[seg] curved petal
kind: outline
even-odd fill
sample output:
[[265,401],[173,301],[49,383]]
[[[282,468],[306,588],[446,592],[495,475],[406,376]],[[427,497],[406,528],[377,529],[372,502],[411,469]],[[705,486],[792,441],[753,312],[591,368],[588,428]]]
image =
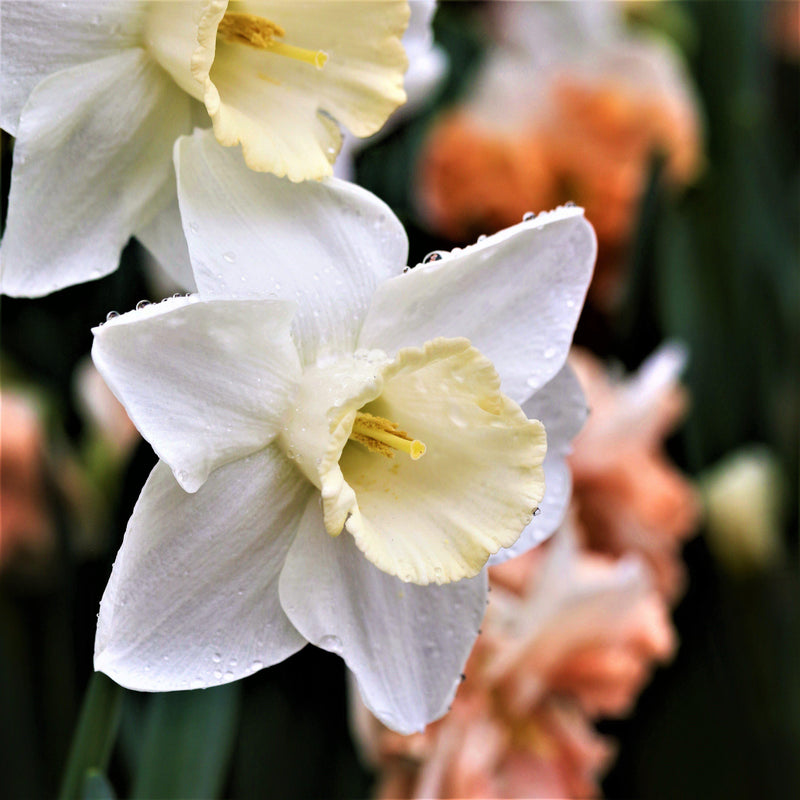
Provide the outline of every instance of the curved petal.
[[135,229],[151,217],[150,203],[171,176],[170,154],[175,138],[189,128],[188,99],[142,50],[132,49],[118,55],[58,72],[38,84],[23,110],[16,139],[7,224],[2,245],[2,292],[16,296],[40,296],[69,285],[97,278],[116,269],[121,251]]
[[407,0],[385,0],[379,3],[347,2],[318,2],[310,6],[292,2],[251,2],[246,5],[251,13],[274,20],[285,30],[285,41],[294,45],[327,53],[327,60],[322,70],[309,70],[296,60],[268,54],[270,75],[316,98],[319,107],[357,136],[362,137],[375,133],[395,109],[406,100],[403,84],[403,76],[409,65],[401,40],[409,22],[410,10]]
[[177,196],[177,188],[174,173],[171,173],[168,184],[163,187],[157,206],[158,210],[149,221],[135,231],[135,236],[148,250],[167,274],[171,280],[186,291],[193,292],[197,291],[181,220]]
[[356,676],[363,701],[383,723],[403,734],[421,730],[426,724],[445,713],[455,693],[461,673],[483,617],[486,598],[486,573],[445,586],[415,586],[383,573],[366,560],[349,536],[330,537],[325,531],[319,504],[312,498],[307,507],[279,581],[281,605],[298,631],[313,644],[342,656]]
[[466,337],[492,361],[502,379],[503,392],[521,404],[557,373],[565,361],[591,275],[596,253],[596,239],[580,208],[564,207],[514,226],[460,251],[456,251],[383,283],[376,291],[359,338],[359,346],[380,348],[391,354],[401,347],[438,337]]
[[548,538],[562,522],[571,498],[572,482],[571,472],[565,460],[571,449],[571,443],[585,422],[588,412],[586,400],[580,384],[570,364],[565,364],[556,376],[522,406],[527,416],[541,420],[544,424],[547,435],[548,449],[543,465],[546,489],[538,511],[518,539],[512,546],[500,550],[490,558],[489,565],[499,564],[536,546]]
[[277,435],[289,402],[290,391],[301,370],[289,331],[292,309],[291,304],[279,301],[200,301],[195,298],[177,298],[122,315],[94,329],[93,361],[113,392],[124,405],[135,425],[161,458],[173,469],[176,479],[186,491],[195,492],[215,468],[265,447]]
[[49,75],[88,62],[96,61],[140,45],[144,18],[144,3],[124,0],[62,3],[58,5],[49,0],[37,2],[5,2],[0,5],[0,73],[3,79],[0,83],[0,127],[15,136],[22,109],[36,85]]
[[278,576],[312,488],[275,446],[219,469],[195,495],[183,492],[163,461],[154,468],[136,505],[101,602],[95,646],[95,667],[127,688],[145,691],[166,691],[201,687],[233,681],[286,658],[306,644],[284,613],[279,602]]
[[403,227],[386,204],[365,190],[341,181],[309,182],[297,185],[270,175],[253,172],[246,167],[240,152],[219,146],[210,131],[195,131],[191,137],[182,137],[176,145],[175,154],[181,215],[199,291],[205,297],[283,297],[299,304],[293,329],[304,364],[313,363],[321,353],[352,353],[360,326],[377,282],[400,270],[406,259],[408,244]]

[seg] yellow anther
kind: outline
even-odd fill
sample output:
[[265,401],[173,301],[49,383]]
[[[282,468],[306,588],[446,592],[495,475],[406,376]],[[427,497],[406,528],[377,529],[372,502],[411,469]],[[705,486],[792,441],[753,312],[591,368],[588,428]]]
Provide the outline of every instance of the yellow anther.
[[365,412],[357,412],[355,421],[349,438],[367,447],[371,451],[392,458],[396,449],[408,454],[412,460],[417,460],[427,451],[424,443],[411,437],[404,431],[400,430],[396,424],[381,417],[375,416]]
[[287,44],[276,40],[285,36],[285,31],[281,26],[261,17],[246,13],[227,12],[217,28],[217,37],[226,42],[243,44],[258,49],[299,60],[321,69],[326,63],[328,56],[324,51],[306,49]]

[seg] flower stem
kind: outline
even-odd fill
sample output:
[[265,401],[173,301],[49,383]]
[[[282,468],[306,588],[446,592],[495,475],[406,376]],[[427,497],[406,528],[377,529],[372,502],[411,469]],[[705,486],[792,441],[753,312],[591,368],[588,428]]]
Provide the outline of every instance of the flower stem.
[[96,770],[105,771],[116,737],[120,718],[123,693],[123,689],[102,673],[95,672],[90,680],[81,711],[66,768],[59,796],[60,800],[74,800],[82,796],[82,788],[88,770]]

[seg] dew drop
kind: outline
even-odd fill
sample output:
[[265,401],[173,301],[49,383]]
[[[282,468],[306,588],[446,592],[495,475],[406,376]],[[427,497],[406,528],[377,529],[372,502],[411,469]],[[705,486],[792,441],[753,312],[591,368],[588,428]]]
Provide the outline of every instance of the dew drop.
[[539,516],[541,513],[541,509],[537,506],[533,511],[533,516]]
[[437,250],[429,253],[423,258],[422,263],[425,264],[430,263],[436,261],[442,260],[443,256],[442,252]]
[[151,304],[152,303],[148,300],[141,300],[135,305],[136,310],[141,310],[145,308]]
[[486,234],[482,234],[478,236],[477,241],[480,242],[484,241],[488,238]]
[[525,212],[522,218],[523,221],[529,221],[535,219],[536,215],[536,213],[531,211]]
[[199,226],[194,222],[193,222],[189,224],[189,230],[193,233],[197,234],[199,230]]
[[220,652],[215,652],[212,657],[212,661],[215,663],[220,663],[222,658]]
[[467,421],[459,404],[453,403],[450,407],[448,413],[449,420],[458,428],[465,428],[467,425]]
[[223,672],[219,669],[215,669],[213,673],[214,678],[217,680],[221,680]]
[[325,635],[320,639],[319,646],[323,649],[336,653],[340,653],[342,649],[342,643],[338,636],[332,635]]
[[569,208],[577,206],[575,202],[570,200],[570,201],[565,202],[564,207],[565,207]]
[[544,356],[546,359],[550,359],[554,357],[556,355],[557,351],[555,347],[548,347],[544,352]]
[[223,254],[223,258],[226,262],[230,263],[234,263],[236,260],[236,255],[233,251],[229,251]]
[[263,662],[259,659],[255,660],[251,663],[250,668],[253,672],[257,671],[263,668],[264,666]]
[[232,668],[233,667],[237,666],[238,662],[238,659],[234,657],[229,660],[229,664]]
[[202,677],[198,676],[191,683],[191,689],[201,689],[206,687],[206,682]]
[[106,316],[106,321],[109,321],[119,316],[118,312],[113,310],[108,312]]

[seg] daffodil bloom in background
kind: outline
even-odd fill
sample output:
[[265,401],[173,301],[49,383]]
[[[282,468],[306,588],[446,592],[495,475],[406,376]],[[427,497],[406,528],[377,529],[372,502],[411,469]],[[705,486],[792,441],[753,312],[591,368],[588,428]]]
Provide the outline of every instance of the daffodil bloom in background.
[[211,125],[220,144],[241,145],[248,167],[301,181],[329,176],[342,140],[337,121],[357,136],[372,135],[405,99],[402,83],[407,61],[400,39],[410,16],[406,0],[227,3],[223,0],[184,2],[115,2],[4,2],[1,13],[2,127],[16,138],[7,224],[2,245],[0,287],[9,296],[38,296],[113,272],[128,238],[134,234],[189,288],[194,288],[179,219],[171,160],[174,141],[197,125]]
[[[542,423],[528,419],[522,408],[533,408],[552,429],[550,449],[562,458],[585,413],[582,395],[564,362],[596,256],[594,234],[578,208],[561,208],[404,272],[408,245],[404,230],[387,206],[365,190],[335,179],[298,185],[247,170],[239,153],[219,147],[209,132],[197,131],[176,145],[177,188],[199,294],[176,298],[113,318],[95,330],[93,361],[160,458],[133,512],[100,609],[94,666],[129,688],[168,691],[229,682],[284,659],[309,642],[342,656],[355,674],[366,705],[386,724],[400,731],[415,731],[446,711],[483,615],[487,593],[484,565],[490,555],[524,537],[530,546],[557,525],[566,500],[554,497],[546,514],[542,463],[546,445]],[[554,494],[568,488],[556,480]]]

